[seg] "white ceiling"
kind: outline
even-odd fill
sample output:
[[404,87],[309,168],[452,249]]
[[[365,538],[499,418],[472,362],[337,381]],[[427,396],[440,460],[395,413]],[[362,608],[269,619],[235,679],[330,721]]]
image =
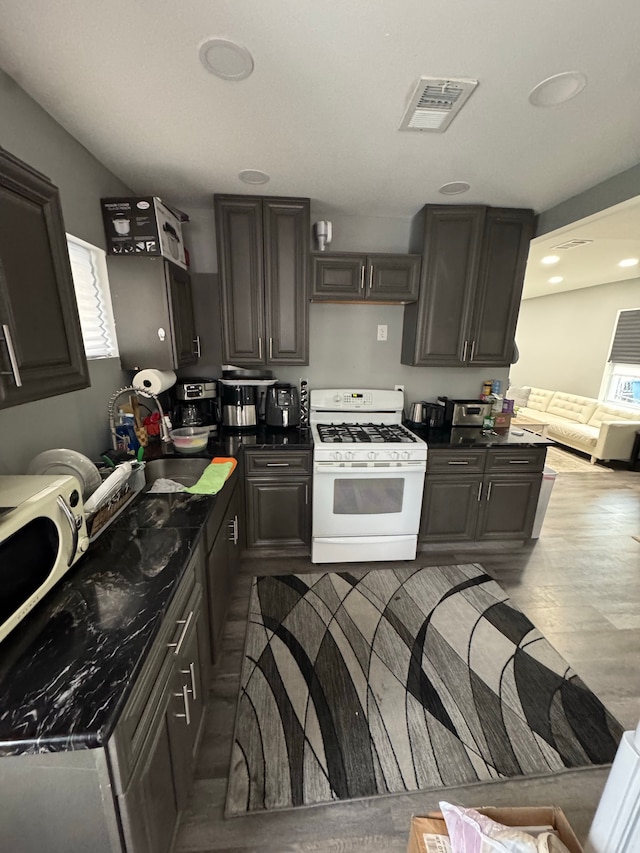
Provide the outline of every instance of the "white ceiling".
[[[237,177],[242,169],[260,169],[272,176],[269,183],[254,190],[262,194],[311,196],[315,212],[409,218],[425,203],[474,203],[530,207],[542,211],[640,162],[640,3],[631,0],[561,0],[182,0],[67,0],[22,2],[2,3],[0,65],[88,149],[137,193],[155,194],[180,207],[210,207],[213,192],[252,193]],[[420,76],[474,78],[478,88],[444,134],[397,131],[406,106]],[[206,72],[197,59],[200,45],[210,37],[230,38],[249,48],[255,60],[255,72],[246,80],[229,83]],[[549,76],[571,70],[583,71],[589,83],[577,97],[550,110],[534,107],[526,100],[532,87]],[[437,188],[449,181],[468,181],[472,190],[454,198],[441,195]],[[601,239],[620,240],[615,228]],[[581,276],[595,269],[586,261]]]

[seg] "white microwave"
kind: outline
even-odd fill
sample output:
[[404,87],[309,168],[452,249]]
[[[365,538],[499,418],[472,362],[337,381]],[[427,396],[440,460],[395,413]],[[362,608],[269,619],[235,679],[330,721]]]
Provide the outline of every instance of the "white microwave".
[[0,476],[0,641],[5,637],[80,558],[89,546],[81,488],[74,476],[16,475],[12,476]]

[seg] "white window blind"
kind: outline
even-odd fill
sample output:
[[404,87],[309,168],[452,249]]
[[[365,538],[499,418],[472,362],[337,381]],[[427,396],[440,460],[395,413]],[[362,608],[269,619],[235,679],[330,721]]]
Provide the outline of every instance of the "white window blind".
[[88,359],[116,357],[118,353],[114,322],[106,266],[105,254],[102,250],[71,235],[67,235],[68,248],[85,350]]

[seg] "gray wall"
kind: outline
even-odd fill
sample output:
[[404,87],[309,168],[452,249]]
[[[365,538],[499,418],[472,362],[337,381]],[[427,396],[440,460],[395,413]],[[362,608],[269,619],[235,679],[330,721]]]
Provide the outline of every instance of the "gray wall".
[[[103,166],[38,105],[7,75],[0,70],[0,145],[45,174],[59,187],[66,229],[70,233],[104,249],[104,240],[99,199],[107,195],[130,194],[130,190]],[[91,388],[0,411],[0,473],[24,473],[29,460],[40,451],[56,447],[75,449],[93,458],[108,446],[107,405],[109,397],[128,378],[121,371],[118,358],[90,362]]]
[[516,337],[520,351],[520,360],[511,370],[513,384],[534,386],[594,397],[598,397],[618,310],[640,307],[640,279],[636,279],[600,285],[527,300],[522,303]]
[[[404,309],[400,306],[333,304],[311,303],[310,308],[310,365],[303,367],[278,368],[276,375],[279,380],[297,383],[301,377],[308,378],[311,388],[350,386],[389,388],[397,384],[404,385],[406,402],[423,399],[434,399],[439,395],[474,397],[480,394],[483,379],[498,379],[506,384],[509,371],[505,369],[453,368],[419,368],[400,364],[401,339]],[[333,226],[333,239],[327,251],[393,252],[407,253],[409,243],[410,219],[327,215],[315,207],[311,202],[311,222],[329,218]],[[215,239],[215,224],[212,201],[211,208],[185,210],[191,218],[184,231],[193,269],[198,273],[210,273],[217,270]],[[219,376],[219,364],[201,363],[196,372]],[[387,324],[388,341],[377,342],[377,324]],[[183,371],[180,375],[195,375],[193,371]],[[197,321],[202,324],[202,313]]]

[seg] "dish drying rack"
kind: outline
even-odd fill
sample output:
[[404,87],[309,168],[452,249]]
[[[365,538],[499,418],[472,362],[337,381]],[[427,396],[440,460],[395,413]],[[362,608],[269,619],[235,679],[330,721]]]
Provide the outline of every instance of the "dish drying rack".
[[[94,494],[98,494],[99,490],[104,490],[98,499],[96,507],[92,508],[91,497],[88,502],[89,508],[85,519],[90,542],[94,542],[124,510],[145,486],[145,479],[144,472],[145,462],[136,462],[126,463],[131,466],[131,470],[127,477],[120,476],[115,478],[114,476],[122,466],[117,466]],[[109,481],[114,477],[114,483],[109,487]]]

